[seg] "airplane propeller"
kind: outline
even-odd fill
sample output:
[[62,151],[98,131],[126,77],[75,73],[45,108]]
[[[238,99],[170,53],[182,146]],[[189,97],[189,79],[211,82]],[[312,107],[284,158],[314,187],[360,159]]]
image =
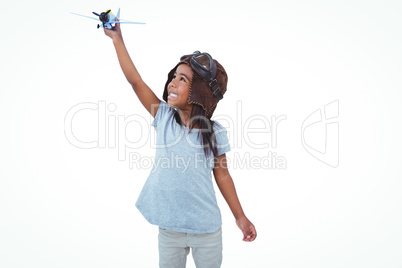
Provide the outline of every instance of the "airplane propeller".
[[111,10],[110,9],[105,12],[102,12],[100,15],[95,12],[91,12],[95,15],[98,16],[100,21],[104,23],[108,22],[109,18],[108,14],[109,14]]
[[[91,12],[95,15],[98,16],[100,21],[104,24],[108,22],[109,18],[108,14],[109,14],[111,10],[110,9],[105,12],[102,12],[99,16],[99,14],[95,12]],[[100,26],[98,23],[97,28],[101,27]]]

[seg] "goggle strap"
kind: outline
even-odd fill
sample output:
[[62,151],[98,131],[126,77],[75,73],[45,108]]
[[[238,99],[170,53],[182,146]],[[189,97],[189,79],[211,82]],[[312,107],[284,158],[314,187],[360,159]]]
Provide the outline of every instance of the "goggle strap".
[[180,61],[182,61],[187,58],[190,57],[192,57],[197,54],[194,53],[192,54],[185,55],[180,58]]
[[223,95],[220,89],[220,87],[219,87],[216,79],[212,80],[209,84],[209,85],[212,91],[216,98],[217,98],[218,102],[223,98]]

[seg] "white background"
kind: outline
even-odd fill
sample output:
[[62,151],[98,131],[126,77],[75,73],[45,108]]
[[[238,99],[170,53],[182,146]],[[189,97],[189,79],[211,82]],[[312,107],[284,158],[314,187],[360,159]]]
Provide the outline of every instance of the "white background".
[[[71,108],[80,103],[113,103],[117,109],[106,113],[113,119],[137,115],[146,119],[145,129],[138,123],[130,123],[120,134],[133,143],[152,134],[151,119],[121,73],[111,40],[96,28],[96,22],[68,13],[73,12],[90,15],[92,11],[100,12],[109,8],[116,12],[120,6],[122,19],[144,21],[147,25],[123,25],[122,29],[127,47],[143,78],[161,99],[167,73],[182,55],[196,50],[207,51],[222,63],[229,76],[228,90],[215,112],[214,118],[224,115],[234,118],[241,108],[243,122],[235,121],[241,130],[246,119],[258,115],[266,117],[286,115],[277,127],[277,146],[259,150],[246,143],[232,142],[228,158],[247,153],[262,157],[270,151],[286,159],[286,169],[243,167],[230,167],[245,213],[257,228],[258,238],[252,243],[242,242],[242,236],[227,205],[217,189],[217,195],[223,218],[224,267],[366,267],[402,268],[401,126],[401,20],[402,5],[400,1],[172,1],[18,1],[2,4],[0,92],[0,267],[158,267],[157,227],[147,223],[134,205],[151,168],[129,168],[129,160],[119,160],[118,149],[106,143],[105,148],[82,149],[72,145],[65,135],[65,118]],[[304,148],[301,141],[301,125],[312,112],[335,100],[339,100],[339,166],[334,168],[312,157]],[[89,110],[77,114],[71,127],[77,138],[83,141],[97,140],[98,134],[98,116],[96,111]],[[138,149],[126,149],[150,158],[155,152],[148,141]],[[256,143],[271,142],[271,133],[254,133],[251,139]],[[321,134],[309,142],[316,148],[325,141],[325,127],[321,124]],[[188,257],[189,268],[195,266]]]

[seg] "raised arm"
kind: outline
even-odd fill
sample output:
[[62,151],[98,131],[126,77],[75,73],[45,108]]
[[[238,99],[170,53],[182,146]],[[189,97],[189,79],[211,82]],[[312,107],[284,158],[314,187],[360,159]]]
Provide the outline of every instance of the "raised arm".
[[111,38],[112,38],[119,62],[123,72],[127,80],[131,85],[134,91],[138,97],[142,104],[154,118],[156,114],[161,101],[154,93],[145,83],[142,79],[129,55],[129,54],[124,43],[120,27],[120,23],[116,23],[114,28],[110,29],[104,28],[105,34]]

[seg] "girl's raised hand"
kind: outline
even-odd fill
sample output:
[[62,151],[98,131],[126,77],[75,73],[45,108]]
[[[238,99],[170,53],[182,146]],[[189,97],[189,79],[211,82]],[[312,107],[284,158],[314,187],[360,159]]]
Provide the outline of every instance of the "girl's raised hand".
[[[109,29],[106,27],[104,27],[104,31],[106,35],[110,37],[114,42],[116,39],[117,38],[122,38],[121,28],[120,27],[120,23],[116,23],[114,27],[111,28],[113,29]],[[116,17],[115,20],[115,21],[119,21]]]
[[256,230],[253,224],[249,221],[247,217],[244,216],[236,220],[236,223],[239,228],[243,233],[244,237],[243,236],[243,241],[247,241],[250,242],[254,241],[257,236]]

